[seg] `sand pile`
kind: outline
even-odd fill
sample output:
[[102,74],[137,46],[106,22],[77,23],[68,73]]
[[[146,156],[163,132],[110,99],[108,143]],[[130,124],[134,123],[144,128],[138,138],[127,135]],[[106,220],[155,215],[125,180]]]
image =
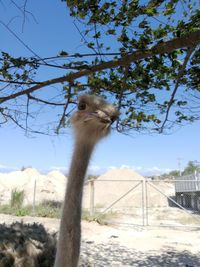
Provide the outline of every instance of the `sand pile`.
[[34,186],[36,183],[36,203],[39,203],[45,200],[54,200],[59,201],[63,200],[65,187],[66,183],[66,177],[58,171],[53,171],[45,175],[40,174],[36,169],[28,168],[23,171],[16,171],[8,173],[0,173],[0,204],[9,203],[11,195],[11,191],[15,189],[20,190],[24,190],[25,195],[24,204],[32,204],[34,195]]
[[[112,169],[100,176],[94,183],[94,205],[98,208],[106,208],[120,198],[122,199],[113,206],[113,210],[117,209],[124,210],[131,208],[141,208],[143,201],[145,199],[145,178],[131,169],[122,168],[120,169]],[[40,203],[45,200],[54,201],[63,201],[66,184],[66,177],[58,171],[52,171],[46,175],[41,174],[35,169],[29,168],[23,171],[16,171],[9,173],[0,173],[0,203],[2,204],[10,202],[11,192],[13,189],[24,190],[25,196],[24,204],[32,204],[34,195],[34,185],[36,180],[36,203]],[[148,195],[148,207],[167,207],[169,203],[166,197],[156,190],[151,184],[156,187],[163,193],[168,196],[174,196],[174,185],[170,183],[154,181],[148,181],[146,184]],[[84,189],[83,208],[90,208],[90,184],[86,183]]]
[[[94,206],[98,208],[106,208],[120,198],[122,198],[113,206],[112,210],[118,209],[123,210],[142,207],[143,200],[146,200],[145,193],[145,178],[131,169],[123,168],[125,169],[113,169],[100,176],[94,183]],[[168,196],[174,195],[174,185],[169,183],[161,182],[154,182],[148,181],[146,184],[148,195],[148,207],[164,207],[169,205],[167,198],[164,196],[153,187],[151,186],[150,182],[155,186],[162,192]],[[84,208],[89,208],[90,204],[90,184],[85,186],[84,193],[84,199],[83,204]]]

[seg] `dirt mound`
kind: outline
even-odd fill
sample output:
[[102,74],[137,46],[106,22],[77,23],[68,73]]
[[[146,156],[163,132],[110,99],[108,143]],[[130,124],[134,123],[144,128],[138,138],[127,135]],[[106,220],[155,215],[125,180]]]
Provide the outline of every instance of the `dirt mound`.
[[[96,180],[94,182],[94,206],[98,209],[107,207],[115,203],[112,209],[114,210],[119,209],[124,211],[129,210],[135,208],[142,208],[143,202],[147,200],[147,205],[150,207],[167,207],[169,204],[168,200],[162,193],[168,196],[174,195],[174,185],[169,183],[162,182],[146,181],[144,177],[132,170],[128,169],[113,169],[115,170],[110,170],[106,173],[102,175]],[[90,184],[85,186],[84,195],[83,208],[90,208],[90,195],[91,191]],[[146,189],[148,198],[146,198],[145,191]]]
[[36,203],[39,203],[45,200],[53,200],[62,201],[64,196],[64,192],[66,183],[66,177],[59,172],[53,171],[45,175],[40,174],[37,170],[32,168],[28,168],[23,171],[16,171],[8,173],[0,173],[0,204],[8,203],[10,200],[12,190],[16,189],[17,190],[24,190],[25,196],[24,204],[32,204],[34,195],[34,188],[36,185]]
[[126,168],[116,168],[108,171],[104,174],[98,177],[98,180],[123,180],[121,181],[128,180],[144,180],[145,178],[139,174],[134,171],[134,170]]
[[[148,207],[167,207],[169,204],[167,199],[163,194],[170,196],[174,195],[174,185],[170,183],[151,181],[146,182],[145,178],[131,169],[123,168],[119,169],[113,169],[100,176],[94,183],[94,206],[98,208],[106,208],[116,201],[116,203],[113,207],[113,209],[118,209],[123,210],[142,207],[145,196],[145,185],[148,193]],[[52,171],[45,175],[40,174],[36,169],[29,168],[23,171],[16,171],[9,173],[0,174],[0,203],[2,204],[10,202],[11,192],[13,189],[24,190],[25,196],[24,204],[32,204],[34,196],[34,187],[36,184],[36,203],[40,203],[45,200],[52,201],[63,201],[67,178],[61,173],[57,171]],[[84,189],[83,208],[89,208],[90,204],[90,184],[86,184]]]

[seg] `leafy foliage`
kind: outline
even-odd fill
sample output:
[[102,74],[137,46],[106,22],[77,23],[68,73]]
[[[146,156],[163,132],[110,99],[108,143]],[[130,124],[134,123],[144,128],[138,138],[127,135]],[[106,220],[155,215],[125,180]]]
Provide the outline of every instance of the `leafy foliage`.
[[182,174],[185,175],[194,174],[196,172],[200,172],[200,163],[197,161],[189,161],[187,165]]
[[[194,174],[196,172],[200,173],[200,163],[198,161],[194,160],[195,161],[189,161],[184,169],[181,173],[181,175],[187,175]],[[180,175],[180,170],[173,170],[168,173],[163,174],[161,177],[166,178],[170,178],[172,177],[177,179]]]
[[[38,115],[37,104],[40,110],[43,104],[53,116],[58,125],[47,122],[46,134],[53,131],[57,132],[68,125],[68,118],[79,94],[86,93],[100,94],[112,100],[117,106],[121,115],[116,124],[117,131],[126,132],[130,130],[148,132],[164,132],[182,124],[192,122],[199,119],[200,70],[199,66],[200,58],[199,40],[200,26],[200,12],[198,6],[198,1],[193,0],[153,0],[145,1],[135,0],[113,1],[88,0],[82,1],[73,1],[67,0],[66,3],[70,11],[71,17],[75,18],[82,39],[86,47],[86,54],[76,53],[72,55],[62,49],[57,56],[46,58],[37,58],[13,57],[6,52],[2,52],[0,71],[0,75],[3,81],[9,85],[9,91],[6,85],[1,89],[0,102],[1,124],[12,121],[23,129],[31,130],[35,125],[31,124]],[[37,74],[42,67],[63,69],[63,76],[41,82],[37,82]],[[60,93],[51,92],[48,99],[41,99],[39,92],[42,87],[61,82]],[[17,101],[18,107],[14,109],[9,105]],[[191,33],[197,35],[190,42]],[[57,64],[52,64],[52,60],[59,60]],[[134,55],[135,59],[130,61],[130,55]],[[55,115],[60,114],[60,123]],[[81,79],[84,75],[86,79]],[[34,102],[34,106],[29,104]],[[53,103],[50,99],[54,99]]]

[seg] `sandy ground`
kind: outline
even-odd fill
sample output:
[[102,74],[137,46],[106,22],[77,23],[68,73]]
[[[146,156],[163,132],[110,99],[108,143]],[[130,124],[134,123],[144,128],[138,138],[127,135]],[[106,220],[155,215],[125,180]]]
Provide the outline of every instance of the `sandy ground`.
[[[110,226],[100,225],[94,222],[90,222],[82,221],[82,238],[84,245],[85,243],[83,250],[87,250],[87,257],[93,257],[93,264],[87,266],[114,266],[118,267],[129,266],[150,266],[154,267],[158,266],[173,267],[185,266],[200,267],[200,229],[194,228],[184,227],[156,227],[128,226],[116,225]],[[24,217],[18,217],[1,214],[0,217],[0,223],[4,223],[8,224],[17,221],[22,221],[26,223],[38,222],[43,224],[50,231],[58,231],[59,224],[59,220],[46,218]],[[120,253],[122,259],[124,257],[130,259],[125,261],[120,260],[116,261],[117,255],[116,253]],[[100,249],[103,254],[101,256],[102,259],[107,261],[106,265],[101,264],[99,260],[100,254]]]

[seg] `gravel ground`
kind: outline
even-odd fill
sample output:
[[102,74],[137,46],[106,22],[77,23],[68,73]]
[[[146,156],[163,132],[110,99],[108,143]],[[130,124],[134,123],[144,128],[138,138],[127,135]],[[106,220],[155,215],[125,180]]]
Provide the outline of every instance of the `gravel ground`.
[[[82,241],[80,263],[80,267],[127,267],[131,266],[136,267],[187,267],[200,267],[200,231],[197,229],[177,229],[160,227],[150,228],[139,227],[103,226],[96,223],[90,223],[83,221],[82,224]],[[18,217],[0,214],[0,223],[4,223],[9,224],[16,221],[22,221],[25,223],[31,223],[35,222],[42,223],[48,231],[53,232],[58,231],[59,224],[59,220],[46,218],[22,217]]]
[[158,251],[160,252],[151,251],[143,253],[134,249],[127,249],[126,247],[120,246],[116,244],[111,243],[94,245],[94,243],[83,242],[80,262],[80,266],[83,267],[128,267],[132,266],[137,267],[142,267],[146,266],[151,267],[182,267],[191,266],[200,267],[200,255],[196,256],[192,255],[187,251],[173,251],[169,249]]

